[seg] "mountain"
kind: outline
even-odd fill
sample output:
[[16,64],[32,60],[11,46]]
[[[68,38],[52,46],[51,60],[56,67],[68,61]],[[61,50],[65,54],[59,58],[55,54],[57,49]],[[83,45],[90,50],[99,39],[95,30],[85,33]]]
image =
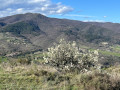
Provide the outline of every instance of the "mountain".
[[40,14],[34,13],[27,13],[25,14],[21,14],[0,18],[0,52],[1,52],[0,54],[3,54],[15,52],[21,52],[23,53],[37,50],[41,49],[45,49],[52,45],[53,42],[57,42],[60,38],[64,38],[70,40],[76,40],[77,42],[90,43],[98,44],[101,42],[108,42],[112,44],[120,44],[120,24],[114,23],[106,23],[88,22],[84,22],[72,20],[63,19],[51,18],[44,16]]

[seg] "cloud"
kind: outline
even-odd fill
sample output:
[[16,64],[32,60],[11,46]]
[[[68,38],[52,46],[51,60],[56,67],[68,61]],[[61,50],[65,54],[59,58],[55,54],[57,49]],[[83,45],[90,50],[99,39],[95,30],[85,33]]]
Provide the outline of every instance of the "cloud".
[[105,18],[107,18],[107,16],[102,16]]
[[49,3],[49,0],[29,0],[29,3],[35,3],[44,2],[48,1]]
[[88,18],[97,17],[95,16],[83,15],[75,14],[66,14],[63,16],[75,17],[79,17]]
[[85,20],[82,22],[103,22],[104,23],[106,21],[102,20]]
[[69,6],[63,5],[63,4],[59,2],[60,3],[54,3],[50,0],[0,0],[0,5],[1,3],[0,8],[0,17],[2,17],[10,15],[25,13],[29,12],[34,13],[40,13],[46,15],[65,14],[70,12],[73,11],[73,8]]

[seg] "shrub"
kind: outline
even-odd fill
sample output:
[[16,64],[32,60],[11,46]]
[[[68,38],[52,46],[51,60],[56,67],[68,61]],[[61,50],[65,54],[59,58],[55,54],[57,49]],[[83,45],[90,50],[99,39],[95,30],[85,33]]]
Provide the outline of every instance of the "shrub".
[[112,74],[109,73],[105,71],[106,72],[102,71],[104,72],[100,72],[96,70],[97,71],[92,71],[88,73],[80,74],[79,74],[75,76],[71,79],[70,84],[71,88],[76,87],[77,87],[77,90],[120,90],[120,77],[119,79],[120,74],[119,73],[113,74],[113,73],[111,70]]
[[72,42],[66,41],[63,39],[61,39],[59,43],[60,44],[54,44],[50,49],[49,47],[47,52],[44,52],[44,57],[43,57],[45,61],[45,63],[47,63],[52,66],[56,67],[57,69],[61,71],[61,70],[74,71],[76,69],[82,72],[90,69],[90,67],[92,67],[96,66],[98,59],[98,51],[96,50],[93,52],[88,51],[88,52],[83,50],[78,47],[75,41]]
[[31,59],[25,58],[19,58],[17,61],[17,63],[22,64],[31,64]]

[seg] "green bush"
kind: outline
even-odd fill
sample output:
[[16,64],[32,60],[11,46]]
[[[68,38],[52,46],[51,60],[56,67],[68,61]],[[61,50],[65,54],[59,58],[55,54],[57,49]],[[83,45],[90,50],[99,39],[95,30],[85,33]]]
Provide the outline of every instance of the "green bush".
[[0,56],[0,63],[5,62],[7,62],[7,58],[2,56]]
[[31,64],[31,59],[25,58],[19,58],[17,61],[17,63],[22,64]]

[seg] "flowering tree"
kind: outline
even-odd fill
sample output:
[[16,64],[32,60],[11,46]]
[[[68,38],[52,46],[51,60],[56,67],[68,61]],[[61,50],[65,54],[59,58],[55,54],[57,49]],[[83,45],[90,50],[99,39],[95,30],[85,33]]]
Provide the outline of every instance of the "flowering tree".
[[50,49],[49,47],[47,52],[44,52],[44,57],[45,63],[51,64],[50,65],[55,67],[60,70],[73,70],[77,68],[79,71],[83,71],[82,72],[90,69],[90,67],[95,67],[98,61],[98,55],[99,55],[97,50],[93,52],[86,52],[78,47],[75,41],[71,42],[68,42],[63,39],[61,39],[59,43],[60,44],[54,44]]

